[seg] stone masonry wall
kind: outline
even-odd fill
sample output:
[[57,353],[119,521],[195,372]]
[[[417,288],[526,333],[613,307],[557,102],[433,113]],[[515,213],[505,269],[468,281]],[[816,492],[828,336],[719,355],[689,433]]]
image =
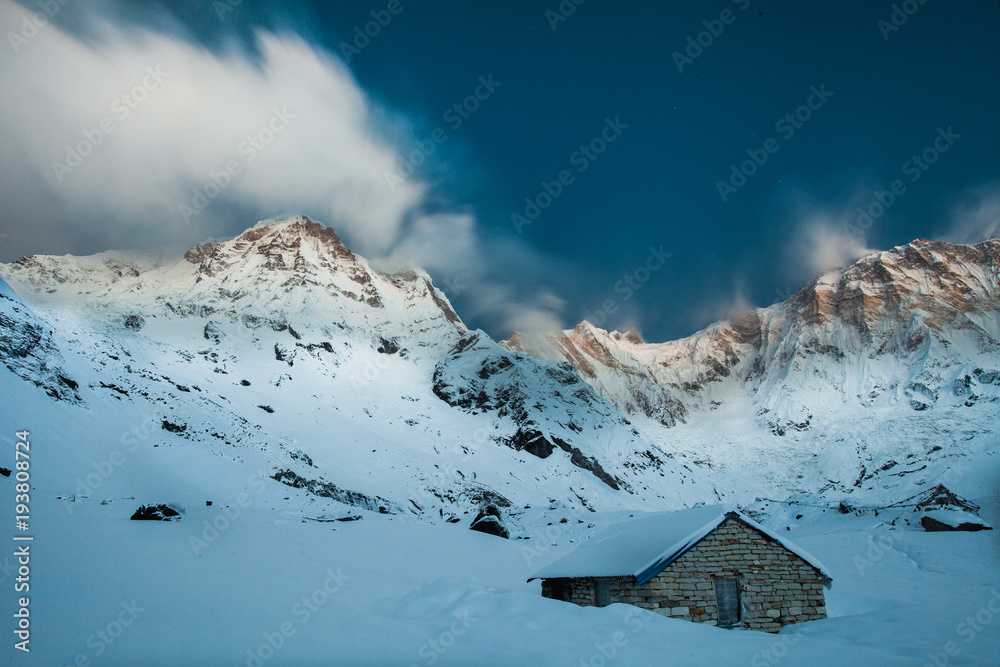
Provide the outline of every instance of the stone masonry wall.
[[[637,586],[633,578],[608,578],[610,602],[631,604],[667,616],[715,625],[717,621],[716,599],[713,578],[737,578],[741,607],[741,626],[749,629],[776,632],[784,625],[826,617],[822,577],[815,569],[799,557],[742,522],[730,518],[695,547],[645,585]],[[555,589],[560,583],[565,587],[567,600],[583,606],[595,606],[594,578],[543,581],[543,595],[554,597]]]

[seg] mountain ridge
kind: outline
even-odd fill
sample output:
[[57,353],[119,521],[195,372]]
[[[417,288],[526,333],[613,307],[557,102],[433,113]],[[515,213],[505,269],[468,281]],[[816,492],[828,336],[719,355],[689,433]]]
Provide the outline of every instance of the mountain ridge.
[[[730,320],[717,322],[685,338],[661,343],[646,343],[634,333],[607,332],[585,321],[571,330],[527,338],[516,333],[500,345],[545,359],[570,362],[603,395],[628,415],[644,414],[672,427],[695,407],[689,399],[704,388],[742,371],[748,380],[761,375],[772,365],[786,363],[804,350],[837,358],[851,353],[904,356],[917,350],[932,332],[961,331],[971,333],[986,354],[1000,352],[1000,289],[1000,240],[985,241],[972,247],[919,239],[910,244],[867,256],[846,268],[827,272],[806,284],[786,301],[742,313]],[[630,377],[632,383],[616,395],[608,383],[606,368]],[[798,329],[807,337],[792,349],[782,349],[784,337]],[[877,341],[876,350],[865,350]]]
[[[587,324],[550,336],[547,350],[519,335],[499,344],[482,331],[470,330],[427,274],[416,268],[385,274],[348,249],[330,227],[296,216],[260,222],[232,240],[201,243],[175,263],[112,252],[84,258],[37,256],[0,267],[52,338],[46,356],[77,389],[78,403],[39,394],[33,404],[55,412],[54,424],[69,433],[80,419],[101,416],[94,430],[105,435],[81,446],[95,462],[131,423],[152,424],[144,455],[169,472],[175,487],[191,485],[178,461],[212,456],[235,470],[250,465],[289,490],[296,513],[322,514],[344,504],[366,511],[414,514],[426,520],[458,521],[491,505],[499,507],[514,536],[528,505],[550,516],[565,507],[586,510],[677,508],[703,502],[748,502],[761,497],[870,495],[878,498],[911,493],[957,462],[995,449],[995,420],[1000,374],[990,362],[996,355],[996,243],[978,251],[955,250],[956,262],[927,271],[944,248],[917,242],[915,256],[900,264],[896,255],[818,278],[787,301],[717,324],[681,341],[647,344],[637,332],[607,332]],[[74,481],[69,468],[52,493],[65,494]],[[45,381],[38,366],[19,376],[19,382]],[[28,321],[25,311],[2,325],[14,331]],[[890,309],[864,281],[878,278]],[[182,458],[161,458],[163,450],[185,452]],[[864,326],[843,325],[844,312]]]

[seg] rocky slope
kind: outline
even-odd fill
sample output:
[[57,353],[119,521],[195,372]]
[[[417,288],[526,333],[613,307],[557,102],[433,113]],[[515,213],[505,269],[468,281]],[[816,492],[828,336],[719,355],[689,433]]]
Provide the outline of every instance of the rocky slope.
[[53,399],[75,403],[81,401],[77,392],[78,384],[61,369],[62,357],[53,339],[51,329],[26,306],[7,284],[0,281],[0,331],[4,332],[0,340],[0,357],[7,369],[22,379],[37,386]]

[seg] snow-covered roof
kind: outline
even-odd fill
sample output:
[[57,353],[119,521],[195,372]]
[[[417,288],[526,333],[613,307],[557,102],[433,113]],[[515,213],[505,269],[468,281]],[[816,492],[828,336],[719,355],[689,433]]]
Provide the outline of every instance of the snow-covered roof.
[[727,520],[735,519],[757,530],[795,554],[819,571],[825,579],[832,580],[830,574],[820,562],[796,545],[759,524],[728,505],[713,505],[673,512],[660,512],[612,526],[590,542],[582,545],[563,558],[541,569],[529,579],[592,577],[635,577],[640,585],[645,584],[678,559]]

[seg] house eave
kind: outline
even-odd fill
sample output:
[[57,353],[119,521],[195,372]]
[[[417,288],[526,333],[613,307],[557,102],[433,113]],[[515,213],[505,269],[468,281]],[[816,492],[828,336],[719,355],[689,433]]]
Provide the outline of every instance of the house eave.
[[636,579],[635,575],[631,574],[607,575],[590,575],[568,576],[552,576],[540,577],[534,576],[527,579],[527,584],[535,580],[548,581],[567,580],[590,579],[613,579],[617,580],[630,579]]

